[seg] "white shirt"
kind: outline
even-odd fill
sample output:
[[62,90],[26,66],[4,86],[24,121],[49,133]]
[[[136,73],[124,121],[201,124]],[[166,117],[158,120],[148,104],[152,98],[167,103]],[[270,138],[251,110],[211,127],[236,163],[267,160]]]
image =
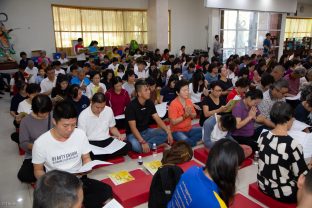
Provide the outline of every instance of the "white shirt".
[[65,71],[62,69],[58,70],[55,70],[55,75],[57,76],[59,74],[64,74],[65,76]]
[[108,67],[108,69],[110,69],[114,71],[114,73],[116,69],[117,71],[119,64],[116,64],[115,66],[111,63]]
[[134,84],[129,84],[128,82],[124,82],[126,83],[123,83],[122,88],[126,90],[128,93],[131,99],[131,96],[133,92],[135,89]]
[[78,128],[84,130],[90,142],[91,141],[101,141],[109,138],[110,136],[109,132],[109,128],[114,127],[116,123],[115,120],[113,112],[111,108],[107,106],[105,106],[104,110],[101,112],[99,116],[94,115],[91,109],[91,105],[89,107],[82,111],[78,119]]
[[28,82],[29,83],[35,83],[36,78],[38,73],[38,69],[37,67],[33,67],[31,70],[29,67],[26,67],[25,72],[30,75],[31,75],[31,77]]
[[48,77],[44,79],[43,79],[41,83],[40,84],[41,89],[41,93],[44,93],[48,91],[52,90],[53,86],[54,88],[56,84],[56,77],[55,77],[53,82],[51,82],[48,78]]
[[63,58],[59,58],[58,61],[60,61],[62,67],[65,68],[66,67],[67,69],[69,61],[67,58],[61,59]]
[[189,91],[190,97],[192,101],[192,103],[197,103],[201,102],[201,98],[202,92],[200,92],[194,93],[193,88],[193,83],[190,83],[189,86]]
[[27,99],[23,100],[23,101],[19,103],[17,112],[20,113],[25,113],[30,114],[32,112],[31,103],[30,105],[27,101]]
[[99,85],[97,88],[92,82],[87,86],[86,91],[86,95],[90,100],[94,94],[98,91],[98,90],[100,86],[103,90],[104,95],[106,91],[106,87],[103,83],[99,83]]
[[56,169],[69,172],[73,172],[79,170],[82,166],[82,155],[88,154],[91,150],[88,140],[84,131],[76,128],[67,140],[62,142],[57,140],[51,135],[51,131],[48,131],[40,136],[34,143],[32,151],[32,163],[37,164],[43,164],[47,172]]

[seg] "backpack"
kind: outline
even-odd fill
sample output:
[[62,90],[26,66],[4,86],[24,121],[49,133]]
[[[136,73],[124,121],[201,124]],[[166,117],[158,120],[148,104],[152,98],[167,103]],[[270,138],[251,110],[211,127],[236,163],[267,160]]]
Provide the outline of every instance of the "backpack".
[[175,165],[169,165],[169,164],[163,166],[159,168],[153,177],[152,182],[150,188],[149,196],[148,205],[149,208],[166,208],[166,207],[172,196],[174,192],[175,188],[179,181],[182,174],[183,174],[183,170],[179,167]]

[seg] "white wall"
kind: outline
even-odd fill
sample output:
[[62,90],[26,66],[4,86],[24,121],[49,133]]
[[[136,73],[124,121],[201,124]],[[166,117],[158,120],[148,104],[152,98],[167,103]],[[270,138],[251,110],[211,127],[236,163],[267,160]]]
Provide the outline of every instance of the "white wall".
[[204,0],[169,0],[169,10],[171,10],[171,52],[175,54],[177,53],[182,45],[186,45],[186,53],[192,53],[194,49],[207,49],[207,31],[204,27],[208,25],[208,17],[210,9],[204,7]]
[[133,0],[129,1],[119,0],[49,0],[0,0],[0,12],[5,12],[8,16],[8,21],[4,23],[8,29],[11,28],[23,28],[10,33],[12,37],[12,41],[14,44],[14,48],[17,53],[17,57],[19,56],[19,52],[24,51],[30,55],[31,50],[46,50],[48,55],[51,55],[55,50],[55,40],[53,30],[53,24],[51,4],[58,4],[76,6],[107,8],[122,8],[143,9],[147,9],[148,0]]

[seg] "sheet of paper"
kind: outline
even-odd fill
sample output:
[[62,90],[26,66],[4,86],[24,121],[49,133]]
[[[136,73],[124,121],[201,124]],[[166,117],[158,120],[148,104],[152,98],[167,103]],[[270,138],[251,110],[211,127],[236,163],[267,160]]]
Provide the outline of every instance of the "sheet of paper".
[[124,208],[117,200],[113,199],[107,203],[103,208]]
[[157,113],[159,116],[161,118],[165,116],[167,111],[167,102],[163,102],[163,103],[155,105],[155,106]]
[[294,120],[294,121],[290,129],[292,131],[302,131],[307,128],[312,127],[308,125],[307,124],[297,120]]
[[115,172],[117,173],[108,174],[108,176],[112,181],[115,185],[119,185],[125,183],[135,180],[135,179],[128,171],[124,170],[123,171]]
[[162,166],[162,165],[161,161],[157,160],[149,162],[146,162],[142,165],[153,175],[157,172],[158,168]]
[[311,158],[312,154],[312,133],[307,133],[300,131],[288,131],[288,134],[300,144],[302,145],[303,150],[304,158]]
[[109,165],[114,163],[112,163],[98,160],[94,160],[92,161],[87,163],[82,166],[79,170],[71,172],[72,173],[82,173],[87,172],[91,170],[92,170],[93,167],[99,165]]
[[123,114],[121,115],[115,116],[115,118],[116,120],[121,119],[125,119],[125,114]]
[[293,96],[287,97],[284,99],[291,100],[300,100],[301,94],[301,90],[297,95]]
[[94,155],[101,155],[110,154],[114,153],[122,148],[126,145],[126,143],[117,139],[115,139],[106,147],[104,147],[104,148],[93,145],[90,144],[91,150],[92,151]]

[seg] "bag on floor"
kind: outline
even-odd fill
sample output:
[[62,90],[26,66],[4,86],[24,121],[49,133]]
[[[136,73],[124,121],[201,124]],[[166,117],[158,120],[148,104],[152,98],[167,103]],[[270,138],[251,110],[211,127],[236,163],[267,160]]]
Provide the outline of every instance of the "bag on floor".
[[190,145],[184,141],[177,141],[179,142],[175,142],[169,150],[164,151],[162,160],[162,164],[181,164],[187,162],[191,160],[193,156],[193,151]]
[[166,207],[172,196],[174,192],[175,188],[179,181],[182,174],[183,174],[183,170],[179,167],[175,165],[165,165],[161,167],[157,170],[157,171],[153,177],[152,182],[150,188],[148,206],[150,208],[166,208]]

